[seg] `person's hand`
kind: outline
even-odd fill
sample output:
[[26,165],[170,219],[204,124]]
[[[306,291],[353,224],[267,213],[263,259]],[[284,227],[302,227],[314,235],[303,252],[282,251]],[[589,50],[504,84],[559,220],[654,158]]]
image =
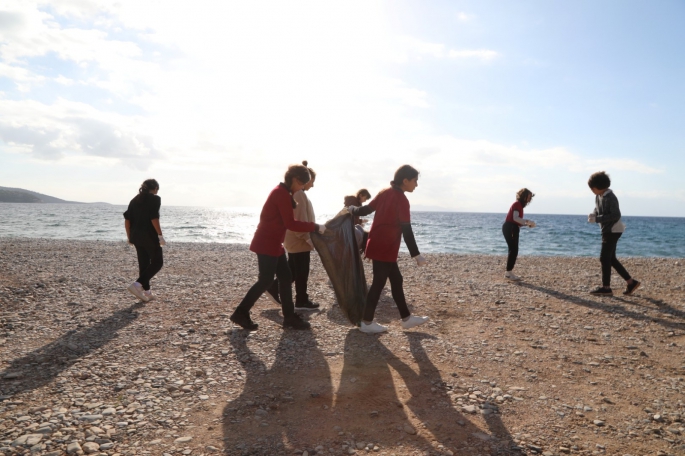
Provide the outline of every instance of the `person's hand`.
[[306,241],[309,246],[313,249],[314,249],[314,245],[312,241],[310,240],[312,239],[307,239]]
[[130,238],[127,238],[127,244],[131,246],[135,245],[131,242]]
[[348,212],[351,214],[353,214],[353,212],[356,208],[355,206],[351,205],[347,207]]
[[535,222],[531,220],[527,220],[527,222],[526,223],[529,228],[533,228],[537,225],[536,224]]
[[326,226],[324,225],[319,225],[318,229],[318,233],[320,234],[324,234],[326,230]]
[[159,242],[160,246],[165,246],[166,244],[166,242],[163,236],[164,235],[158,235]]
[[424,266],[427,264],[427,261],[424,256],[420,254],[413,258],[415,259],[417,264],[419,267]]
[[596,214],[594,213],[592,213],[588,215],[588,223],[596,223]]

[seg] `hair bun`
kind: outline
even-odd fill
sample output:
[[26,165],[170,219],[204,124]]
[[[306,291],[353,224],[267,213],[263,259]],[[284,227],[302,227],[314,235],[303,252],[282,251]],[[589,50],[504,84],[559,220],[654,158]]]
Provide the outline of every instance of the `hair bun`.
[[307,166],[308,166],[308,162],[307,160],[303,160],[302,163],[302,165]]

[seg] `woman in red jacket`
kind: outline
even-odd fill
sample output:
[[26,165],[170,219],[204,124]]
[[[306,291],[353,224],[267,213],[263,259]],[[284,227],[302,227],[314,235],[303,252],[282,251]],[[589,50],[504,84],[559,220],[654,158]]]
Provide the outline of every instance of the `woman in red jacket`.
[[368,293],[360,329],[364,333],[378,333],[387,331],[387,327],[381,325],[373,321],[376,307],[385,284],[390,279],[392,296],[398,308],[402,320],[401,325],[405,330],[425,323],[429,317],[420,317],[411,315],[406,302],[402,286],[403,280],[397,262],[400,244],[403,236],[411,256],[420,267],[426,264],[426,260],[420,253],[416,244],[410,220],[410,206],[405,192],[413,192],[418,185],[419,172],[409,165],[403,165],[396,171],[390,188],[383,189],[367,206],[359,207],[349,206],[348,211],[354,216],[366,216],[376,211],[366,246],[365,256],[373,261],[373,281]]
[[246,330],[256,330],[259,326],[250,319],[250,310],[258,299],[270,286],[276,276],[279,282],[279,291],[284,319],[283,328],[310,329],[310,324],[302,319],[295,313],[292,295],[292,277],[283,246],[286,230],[301,232],[325,231],[325,226],[309,222],[301,222],[294,219],[293,210],[296,204],[291,195],[304,188],[311,178],[308,168],[303,165],[290,165],[285,175],[284,182],[272,190],[264,205],[260,215],[260,221],[249,249],[257,254],[259,273],[258,280],[251,288],[229,319]]

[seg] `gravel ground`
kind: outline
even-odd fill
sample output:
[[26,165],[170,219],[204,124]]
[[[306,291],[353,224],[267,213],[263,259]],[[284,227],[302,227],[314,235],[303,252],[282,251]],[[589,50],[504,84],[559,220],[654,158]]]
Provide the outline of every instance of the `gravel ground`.
[[[407,256],[399,259],[412,312],[432,318],[425,326],[404,332],[387,288],[377,311],[378,321],[391,327],[389,333],[380,336],[364,335],[345,322],[319,260],[314,254],[309,291],[322,310],[308,314],[312,331],[282,330],[279,309],[262,297],[252,311],[260,330],[250,334],[234,326],[227,318],[256,278],[256,256],[240,245],[170,243],[165,249],[165,267],[152,283],[157,300],[144,304],[136,301],[124,288],[136,277],[135,251],[122,242],[2,239],[0,246],[0,454],[191,455],[338,455],[347,454],[414,455],[602,454],[613,455],[685,455],[685,279],[682,259],[628,258],[623,263],[644,284],[634,296],[592,297],[587,292],[600,283],[598,259],[521,257],[515,271],[526,279],[518,284],[503,280],[503,256],[427,255],[429,266],[418,269]],[[619,277],[614,276],[615,291],[621,290]]]

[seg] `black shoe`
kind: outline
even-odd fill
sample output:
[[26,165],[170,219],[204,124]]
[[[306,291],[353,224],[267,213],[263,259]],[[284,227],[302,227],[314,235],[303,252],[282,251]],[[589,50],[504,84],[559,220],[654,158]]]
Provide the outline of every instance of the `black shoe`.
[[302,320],[300,316],[294,313],[292,316],[285,317],[283,323],[283,328],[289,328],[297,330],[303,330],[310,329],[311,327],[310,323],[306,321]]
[[627,285],[626,290],[622,293],[625,295],[630,295],[636,290],[640,287],[641,283],[638,281],[633,279],[633,282]]
[[320,305],[317,303],[312,303],[314,302],[308,300],[307,302],[303,303],[296,303],[295,305],[295,309],[298,310],[303,310],[308,311],[315,310],[319,309]]
[[591,293],[589,294],[596,295],[601,295],[612,296],[613,292],[611,288],[609,287],[599,287],[589,292]]
[[242,327],[244,329],[252,331],[258,329],[258,324],[254,323],[251,319],[249,313],[245,314],[236,310],[230,317],[230,320],[237,325]]

